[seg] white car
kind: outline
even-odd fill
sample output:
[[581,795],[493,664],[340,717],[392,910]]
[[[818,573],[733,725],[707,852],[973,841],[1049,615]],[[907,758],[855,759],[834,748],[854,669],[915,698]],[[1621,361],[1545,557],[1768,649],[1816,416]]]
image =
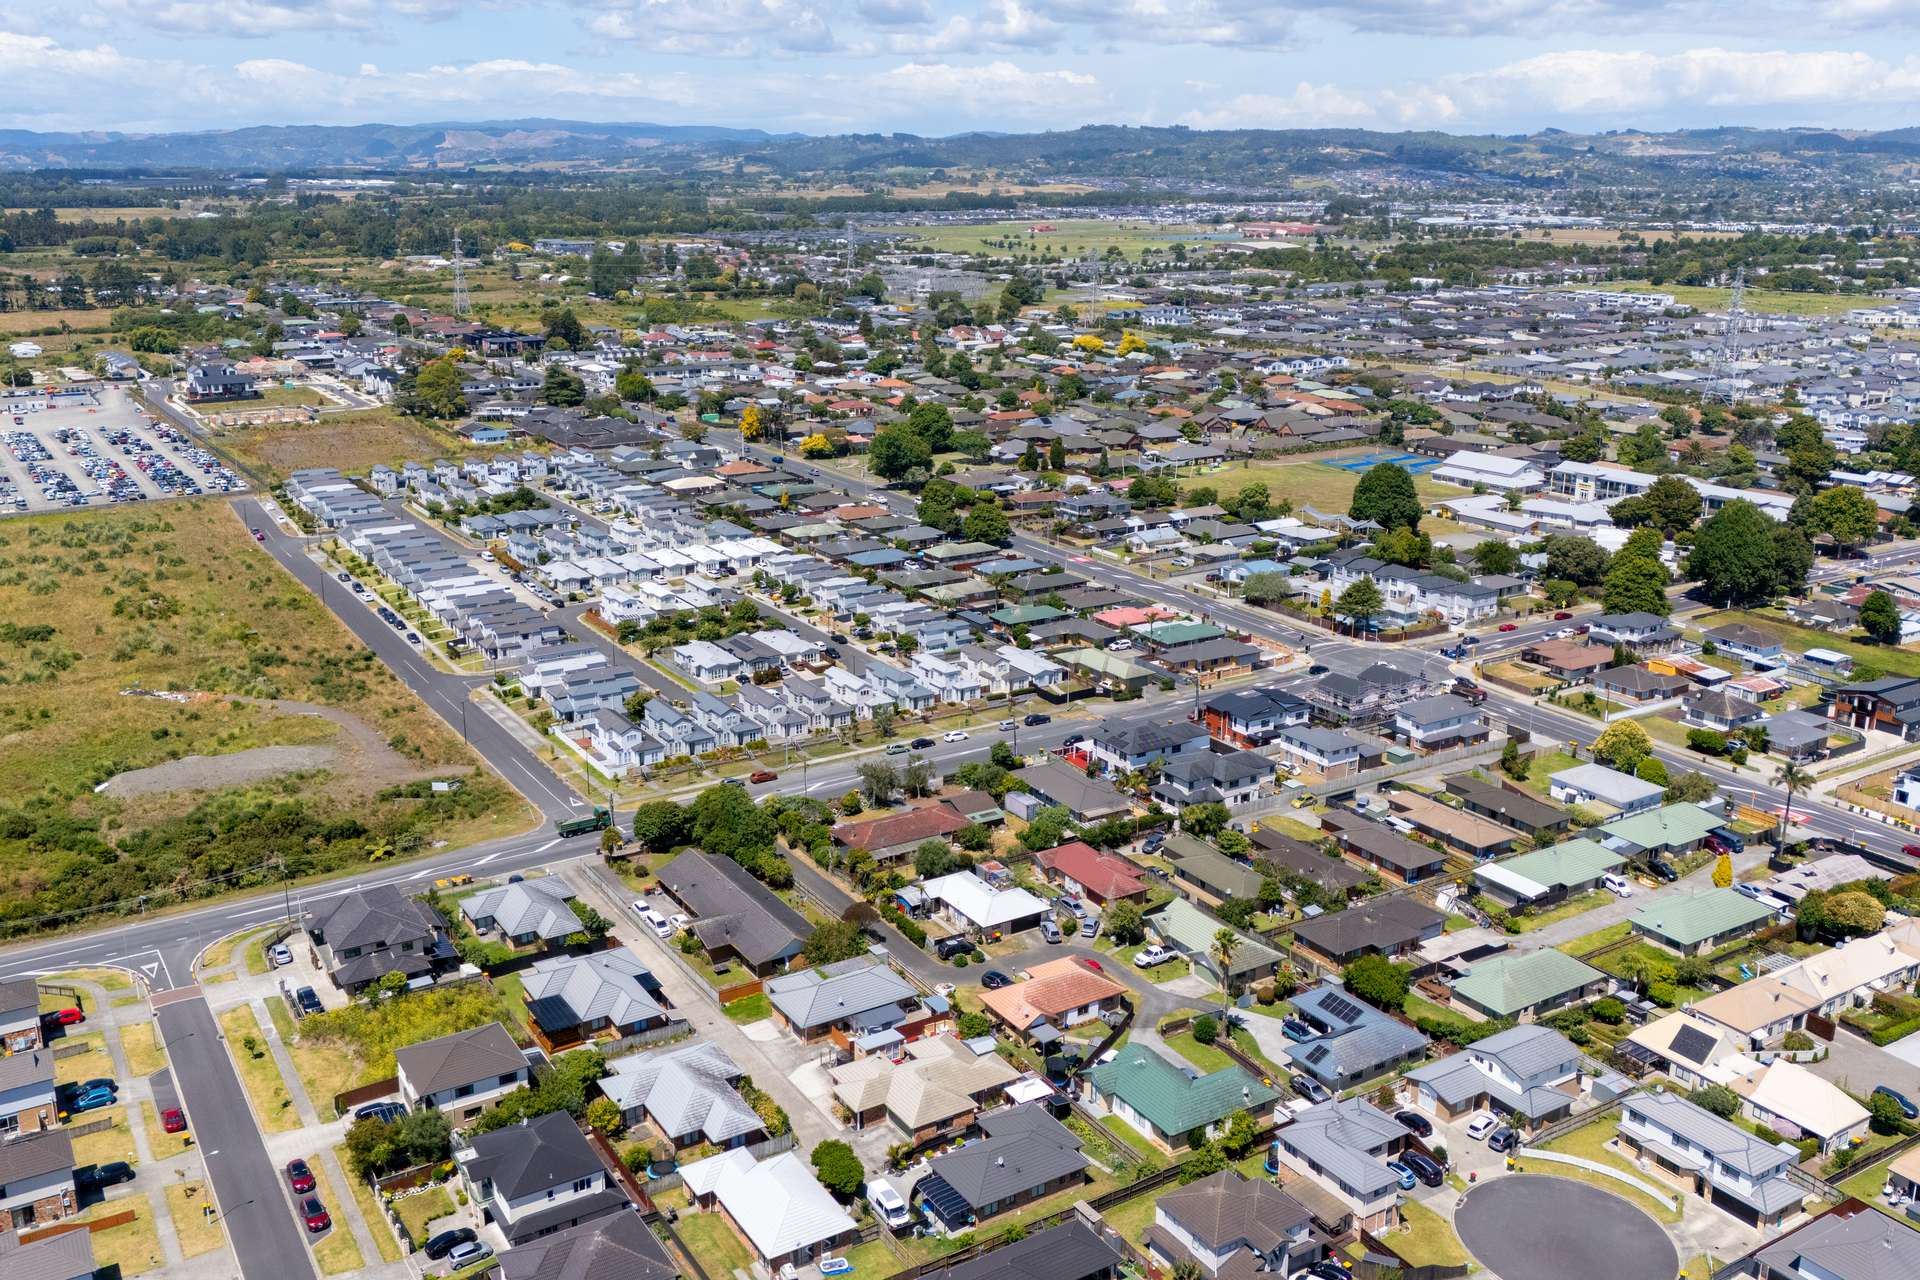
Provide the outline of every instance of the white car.
[[1604,888],[1621,898],[1628,898],[1633,896],[1633,889],[1629,880],[1622,876],[1615,874],[1608,874],[1603,877],[1602,884]]
[[676,913],[670,917],[670,924],[675,932],[683,931],[689,927],[692,922],[690,917],[682,913]]
[[943,736],[944,742],[953,743],[962,742],[968,740],[968,735],[964,730],[948,730]]
[[1482,1140],[1497,1127],[1498,1122],[1494,1116],[1485,1112],[1481,1112],[1474,1115],[1467,1125],[1466,1132],[1468,1137],[1476,1141]]
[[1136,954],[1133,962],[1137,967],[1150,968],[1174,959],[1176,953],[1168,948],[1154,943],[1144,948]]

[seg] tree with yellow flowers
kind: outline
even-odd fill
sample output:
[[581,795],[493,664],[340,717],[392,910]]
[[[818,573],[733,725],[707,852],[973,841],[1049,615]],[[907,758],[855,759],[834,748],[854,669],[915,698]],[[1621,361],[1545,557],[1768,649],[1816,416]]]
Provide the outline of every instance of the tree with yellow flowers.
[[755,404],[749,404],[742,413],[739,428],[742,441],[746,443],[757,443],[763,439],[765,431],[759,406]]
[[814,433],[804,438],[799,447],[801,455],[807,458],[820,458],[833,456],[835,451],[832,443],[824,433]]
[[1123,335],[1115,350],[1115,354],[1119,356],[1125,356],[1138,351],[1144,351],[1149,344],[1136,333],[1128,332]]
[[1717,858],[1712,875],[1712,881],[1717,888],[1730,888],[1734,878],[1734,870],[1731,854],[1723,852]]
[[1086,334],[1074,338],[1072,345],[1077,349],[1091,353],[1099,353],[1104,351],[1106,347],[1105,341],[1096,335]]

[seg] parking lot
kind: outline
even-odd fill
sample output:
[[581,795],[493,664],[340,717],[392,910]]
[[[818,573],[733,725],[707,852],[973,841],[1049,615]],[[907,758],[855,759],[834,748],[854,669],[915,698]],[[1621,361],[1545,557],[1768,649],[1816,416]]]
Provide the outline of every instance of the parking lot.
[[0,400],[0,502],[0,514],[34,513],[245,490],[248,484],[211,452],[167,422],[152,420],[125,389],[102,386],[78,395],[11,396]]

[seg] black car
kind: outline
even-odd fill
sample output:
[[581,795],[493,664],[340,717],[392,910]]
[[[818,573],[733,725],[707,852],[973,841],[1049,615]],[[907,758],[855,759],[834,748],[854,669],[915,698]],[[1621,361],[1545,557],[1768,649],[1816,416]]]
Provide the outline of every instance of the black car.
[[957,955],[970,953],[975,950],[974,942],[960,935],[939,939],[935,943],[936,953],[940,959],[950,961]]
[[302,1014],[314,1014],[323,1012],[324,1008],[313,988],[309,986],[298,989],[295,994],[295,998]]
[[403,1105],[393,1102],[377,1102],[357,1109],[354,1113],[355,1121],[374,1119],[386,1122],[396,1121],[406,1114],[406,1109]]
[[1664,860],[1657,858],[1649,858],[1647,865],[1652,874],[1662,881],[1668,883],[1676,882],[1679,878],[1677,870]]
[[830,638],[834,643],[843,645],[850,643],[848,635],[841,633],[831,633]]
[[1500,1126],[1488,1139],[1487,1144],[1490,1150],[1497,1152],[1504,1152],[1512,1150],[1516,1145],[1517,1139],[1514,1130],[1507,1126]]
[[1872,1092],[1874,1096],[1884,1096],[1890,1098],[1899,1108],[1903,1116],[1910,1121],[1920,1117],[1920,1110],[1907,1096],[1883,1084],[1876,1087]]
[[912,749],[919,750],[931,749],[935,744],[932,738],[920,737],[912,740],[909,745]]
[[1403,1110],[1394,1115],[1395,1120],[1415,1135],[1423,1139],[1429,1137],[1433,1131],[1432,1124],[1418,1112]]
[[131,1164],[121,1161],[115,1161],[83,1167],[75,1171],[74,1180],[81,1189],[98,1189],[134,1180],[135,1172]]
[[1409,1168],[1421,1182],[1430,1187],[1439,1187],[1444,1180],[1444,1171],[1439,1164],[1426,1155],[1416,1151],[1407,1151],[1400,1156],[1401,1162]]
[[1308,672],[1309,676],[1318,676],[1327,674],[1329,668],[1324,664],[1315,663],[1309,667]]
[[987,989],[992,990],[1003,988],[1012,985],[1012,979],[1002,972],[997,970],[986,970],[981,977],[981,985]]
[[423,1251],[429,1259],[436,1260],[440,1259],[457,1246],[477,1239],[477,1232],[471,1227],[462,1227],[440,1233],[430,1238],[423,1247]]
[[1353,1273],[1343,1267],[1337,1262],[1330,1258],[1313,1264],[1304,1274],[1314,1280],[1351,1280]]
[[1043,713],[1029,713],[1023,719],[1023,724],[1030,727],[1047,724],[1051,722],[1051,716]]

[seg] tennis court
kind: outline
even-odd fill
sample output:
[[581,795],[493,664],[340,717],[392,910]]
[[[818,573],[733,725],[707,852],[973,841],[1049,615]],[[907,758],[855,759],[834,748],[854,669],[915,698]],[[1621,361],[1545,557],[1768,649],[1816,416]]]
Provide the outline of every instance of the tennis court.
[[1349,458],[1334,460],[1326,460],[1326,464],[1350,472],[1363,472],[1383,463],[1392,463],[1400,465],[1411,474],[1421,474],[1443,464],[1444,459],[1399,453],[1374,452]]

